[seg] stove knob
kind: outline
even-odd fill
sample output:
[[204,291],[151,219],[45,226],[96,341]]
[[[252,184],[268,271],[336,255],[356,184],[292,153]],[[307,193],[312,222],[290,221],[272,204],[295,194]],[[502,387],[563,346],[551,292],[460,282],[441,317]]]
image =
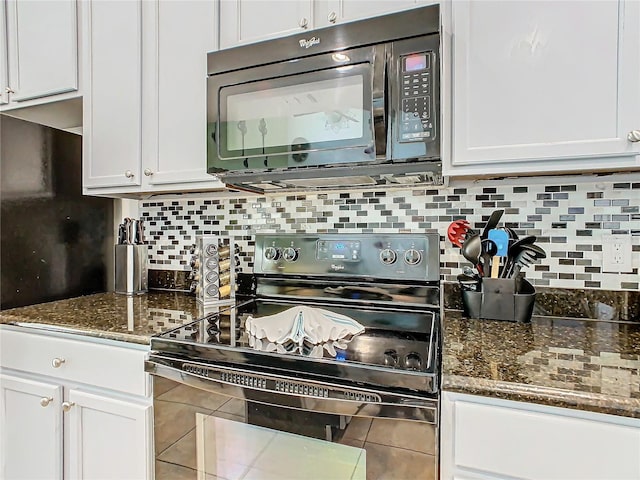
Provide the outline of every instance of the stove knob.
[[383,264],[390,265],[396,262],[397,256],[396,252],[388,248],[385,249],[383,249],[380,253],[380,259]]
[[419,354],[414,352],[410,352],[405,358],[405,367],[410,370],[421,370],[422,360]]
[[264,252],[264,256],[267,260],[271,260],[274,261],[279,259],[280,257],[280,249],[273,247],[267,247]]
[[282,255],[285,260],[289,262],[293,262],[297,260],[299,255],[297,250],[292,247],[288,247],[283,250]]
[[385,366],[396,367],[398,363],[398,355],[396,351],[394,350],[388,350],[384,352],[384,362]]
[[422,254],[417,250],[412,248],[406,251],[404,257],[405,262],[409,265],[416,265],[420,262],[422,258]]

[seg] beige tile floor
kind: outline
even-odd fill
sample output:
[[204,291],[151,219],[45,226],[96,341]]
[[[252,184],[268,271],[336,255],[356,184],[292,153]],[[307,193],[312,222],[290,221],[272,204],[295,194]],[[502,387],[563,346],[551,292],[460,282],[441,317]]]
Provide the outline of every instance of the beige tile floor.
[[[154,387],[156,397],[155,405],[156,480],[269,480],[273,479],[338,480],[346,479],[436,480],[435,460],[436,449],[433,425],[358,417],[352,417],[337,444],[245,424],[245,403],[241,400],[216,395],[156,377]],[[208,455],[198,458],[198,444],[202,452],[205,447]]]

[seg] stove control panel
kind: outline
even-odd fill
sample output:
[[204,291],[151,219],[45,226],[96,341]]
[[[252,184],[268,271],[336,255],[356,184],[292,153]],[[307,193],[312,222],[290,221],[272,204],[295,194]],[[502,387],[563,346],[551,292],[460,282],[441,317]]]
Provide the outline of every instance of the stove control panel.
[[439,281],[439,263],[440,241],[438,233],[414,234],[379,234],[256,234],[254,273],[260,274],[295,275],[305,276],[360,277],[409,281]]

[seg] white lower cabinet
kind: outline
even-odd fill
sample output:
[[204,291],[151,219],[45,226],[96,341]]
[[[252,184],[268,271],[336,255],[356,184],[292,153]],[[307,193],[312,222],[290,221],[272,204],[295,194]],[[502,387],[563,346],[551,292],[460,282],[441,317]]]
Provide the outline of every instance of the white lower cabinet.
[[55,480],[62,479],[63,468],[63,437],[62,386],[47,382],[30,380],[19,376],[0,374],[0,478],[7,479],[26,478],[35,479],[39,478]]
[[441,407],[441,478],[463,480],[495,479],[578,480],[637,480],[640,476],[640,420],[636,419],[576,410],[462,394],[443,392]]
[[[149,381],[143,369],[146,350],[117,342],[97,343],[83,337],[73,339],[23,332],[3,327],[0,332],[0,479],[153,479],[152,424],[153,420]],[[96,368],[92,360],[92,347],[96,348],[99,357],[109,359],[104,369]],[[120,369],[124,382],[122,386],[114,385],[113,378],[118,375]],[[133,369],[139,373],[137,381],[131,381],[132,376],[127,373]],[[91,384],[86,383],[86,377],[94,378]],[[35,350],[46,355],[33,355]]]

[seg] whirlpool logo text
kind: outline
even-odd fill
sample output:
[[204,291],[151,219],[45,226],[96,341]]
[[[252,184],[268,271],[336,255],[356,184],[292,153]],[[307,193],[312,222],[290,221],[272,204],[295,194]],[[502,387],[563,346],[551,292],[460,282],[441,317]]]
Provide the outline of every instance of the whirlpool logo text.
[[309,39],[303,39],[299,40],[299,45],[304,48],[307,49],[315,45],[320,44],[320,38],[318,37],[313,37]]

